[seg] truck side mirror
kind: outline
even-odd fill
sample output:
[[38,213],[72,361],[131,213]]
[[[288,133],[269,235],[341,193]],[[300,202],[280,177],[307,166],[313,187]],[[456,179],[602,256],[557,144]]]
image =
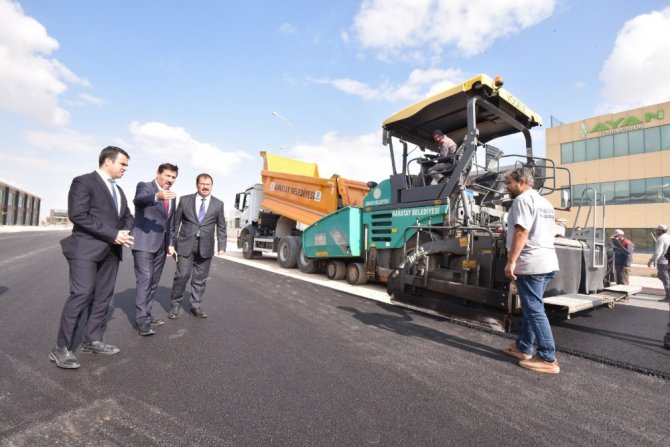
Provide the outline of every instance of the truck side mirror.
[[386,146],[389,144],[389,132],[385,129],[383,129],[382,136],[382,143],[385,147]]

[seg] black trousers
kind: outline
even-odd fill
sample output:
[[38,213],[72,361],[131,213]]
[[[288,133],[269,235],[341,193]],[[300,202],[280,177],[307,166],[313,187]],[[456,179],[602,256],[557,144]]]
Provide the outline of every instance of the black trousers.
[[98,262],[85,260],[68,259],[69,267],[70,294],[63,308],[57,339],[57,346],[64,347],[73,350],[72,344],[78,324],[83,312],[88,309],[88,319],[83,330],[82,338],[83,342],[102,341],[104,333],[106,329],[109,304],[113,295],[119,264],[119,256],[112,250],[104,260]]

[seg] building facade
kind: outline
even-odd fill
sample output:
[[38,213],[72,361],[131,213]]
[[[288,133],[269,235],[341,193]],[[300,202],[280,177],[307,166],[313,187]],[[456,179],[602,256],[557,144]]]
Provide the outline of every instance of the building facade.
[[0,225],[16,225],[37,226],[39,222],[41,199],[27,192],[6,183],[0,181]]
[[[653,229],[659,224],[670,225],[670,116],[670,101],[623,112],[598,116],[550,128],[546,131],[547,157],[571,171],[573,209],[569,212],[558,212],[559,216],[567,219],[569,229],[573,226],[577,207],[580,203],[590,205],[593,190],[600,192],[605,201],[605,224],[608,237],[614,229],[621,229],[636,245],[635,263],[646,263],[654,246]],[[569,184],[566,174],[559,171],[557,185]],[[557,193],[550,199],[557,206],[562,198]],[[583,210],[577,225],[582,226],[582,218],[587,214]]]

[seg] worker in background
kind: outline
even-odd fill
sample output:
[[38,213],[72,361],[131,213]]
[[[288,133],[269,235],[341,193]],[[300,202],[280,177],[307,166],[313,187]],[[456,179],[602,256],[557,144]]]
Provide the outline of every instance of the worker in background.
[[670,247],[670,234],[667,233],[668,228],[666,225],[660,224],[655,229],[656,239],[654,252],[647,263],[648,267],[655,265],[657,269],[657,273],[658,279],[662,282],[665,292],[665,299],[670,301],[670,276],[668,260],[665,255]]
[[626,238],[623,231],[617,228],[613,233],[611,239],[614,256],[614,264],[617,284],[629,285],[629,279],[635,246],[632,241]]
[[[456,153],[457,147],[456,143],[450,138],[445,135],[441,130],[433,130],[432,135],[433,139],[437,145],[439,153],[439,157],[442,158],[454,155]],[[444,172],[453,167],[453,163],[439,162],[428,169],[428,174],[433,178],[431,184],[438,184],[445,176]]]

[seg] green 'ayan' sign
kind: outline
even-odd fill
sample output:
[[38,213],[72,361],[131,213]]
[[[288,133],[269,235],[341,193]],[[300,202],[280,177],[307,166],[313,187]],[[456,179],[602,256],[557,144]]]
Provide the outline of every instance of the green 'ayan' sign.
[[645,113],[641,120],[638,116],[632,116],[624,117],[613,120],[608,120],[596,123],[591,129],[586,123],[582,122],[581,127],[579,132],[582,137],[586,137],[590,134],[594,133],[598,133],[602,136],[610,134],[635,130],[643,127],[644,123],[648,123],[654,120],[664,120],[664,110],[660,110],[656,113]]

